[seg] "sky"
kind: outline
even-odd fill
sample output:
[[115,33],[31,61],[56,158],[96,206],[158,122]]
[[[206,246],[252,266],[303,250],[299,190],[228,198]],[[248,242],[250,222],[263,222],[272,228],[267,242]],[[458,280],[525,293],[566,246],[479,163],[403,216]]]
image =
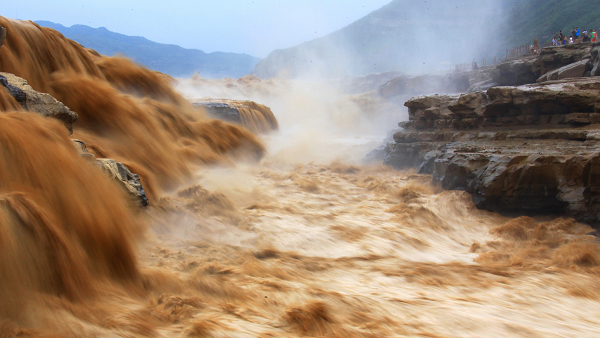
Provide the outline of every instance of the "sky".
[[5,1],[0,7],[0,16],[24,20],[47,20],[67,26],[82,24],[94,27],[105,27],[110,31],[133,36],[142,36],[156,42],[175,44],[187,48],[200,49],[208,53],[216,51],[244,53],[259,57],[266,57],[272,50],[290,47],[320,37],[337,30],[363,17],[387,4],[392,0],[213,0],[173,0],[169,1],[125,0],[84,1],[78,0],[21,0],[19,1]]

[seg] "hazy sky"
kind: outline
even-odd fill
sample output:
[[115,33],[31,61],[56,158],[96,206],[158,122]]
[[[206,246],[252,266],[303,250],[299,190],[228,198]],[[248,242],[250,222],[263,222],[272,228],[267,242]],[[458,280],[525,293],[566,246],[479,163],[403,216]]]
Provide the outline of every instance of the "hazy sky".
[[246,53],[263,58],[274,49],[285,48],[322,36],[345,26],[392,1],[390,0],[212,0],[174,0],[170,1],[114,0],[91,1],[71,0],[21,0],[19,1],[4,1],[0,8],[0,16],[25,20],[46,20],[69,26],[76,24],[83,24],[94,27],[105,27],[109,30],[128,35],[143,36],[155,42],[176,44],[186,48],[196,48],[208,52],[218,51]]

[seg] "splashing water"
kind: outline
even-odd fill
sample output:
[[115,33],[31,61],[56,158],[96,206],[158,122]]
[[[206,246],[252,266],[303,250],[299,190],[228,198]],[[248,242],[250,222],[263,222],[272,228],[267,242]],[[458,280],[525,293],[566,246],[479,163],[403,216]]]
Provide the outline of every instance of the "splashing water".
[[[0,18],[0,25],[9,28],[8,40],[0,49],[0,70],[26,78],[35,90],[48,92],[79,114],[73,137],[84,140],[96,155],[126,162],[152,192],[151,208],[137,210],[116,184],[78,156],[62,123],[24,111],[4,90],[0,90],[0,320],[0,331],[3,336],[243,337],[335,337],[594,336],[600,327],[592,318],[600,316],[599,247],[588,226],[560,218],[508,218],[475,208],[466,192],[441,191],[430,184],[431,177],[379,167],[357,165],[356,159],[370,147],[366,135],[373,131],[351,98],[315,91],[276,80],[254,83],[254,91],[272,96],[281,133],[262,137],[263,141],[244,128],[207,118],[172,88],[168,77],[136,66],[128,60],[102,57],[49,30],[30,23]],[[348,129],[362,137],[348,142]],[[238,160],[265,156],[261,163]]]

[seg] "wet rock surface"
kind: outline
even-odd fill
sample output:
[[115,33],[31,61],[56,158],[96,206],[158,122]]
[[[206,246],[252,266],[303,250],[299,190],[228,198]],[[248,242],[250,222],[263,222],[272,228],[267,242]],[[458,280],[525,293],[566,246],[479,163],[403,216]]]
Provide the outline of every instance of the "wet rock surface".
[[269,107],[257,103],[253,101],[245,100],[209,99],[205,100],[198,100],[192,103],[194,106],[205,111],[210,117],[221,120],[238,124],[255,133],[266,133],[277,130],[279,127],[277,120]]
[[24,109],[36,113],[45,117],[49,117],[57,119],[63,122],[69,131],[73,133],[73,124],[79,116],[62,103],[50,95],[45,93],[37,92],[28,84],[26,80],[9,73],[0,73],[0,85],[6,89]]
[[409,110],[409,121],[399,123],[404,130],[394,134],[394,141],[387,143],[384,163],[399,169],[413,167],[423,174],[433,174],[433,180],[446,189],[467,191],[472,194],[474,203],[480,208],[503,212],[564,213],[591,223],[597,223],[600,206],[600,78],[581,78],[565,81],[550,81],[540,84],[515,87],[493,87],[486,91],[457,95],[418,96],[405,103]]
[[79,140],[73,139],[73,143],[81,157],[85,159],[93,165],[97,165],[104,173],[116,181],[127,193],[130,197],[144,207],[149,205],[149,201],[147,197],[138,175],[130,171],[123,163],[117,162],[113,159],[101,158],[96,158],[96,156],[88,151],[85,143]]
[[241,124],[242,120],[238,109],[229,105],[229,104],[221,102],[196,102],[193,106],[205,108],[205,110],[211,117],[227,121]]

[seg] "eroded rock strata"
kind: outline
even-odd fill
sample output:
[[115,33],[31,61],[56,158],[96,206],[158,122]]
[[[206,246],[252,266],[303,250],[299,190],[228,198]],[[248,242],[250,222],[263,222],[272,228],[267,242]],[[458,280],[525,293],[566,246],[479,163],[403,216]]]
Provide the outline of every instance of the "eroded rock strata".
[[404,130],[394,134],[394,141],[387,144],[384,163],[399,169],[415,166],[420,173],[432,174],[434,180],[446,189],[464,190],[472,194],[473,200],[478,207],[494,211],[517,212],[564,212],[586,222],[597,222],[600,209],[600,78],[591,77],[515,87],[494,87],[486,91],[457,95],[418,96],[405,103],[409,110],[409,121],[399,123]]

